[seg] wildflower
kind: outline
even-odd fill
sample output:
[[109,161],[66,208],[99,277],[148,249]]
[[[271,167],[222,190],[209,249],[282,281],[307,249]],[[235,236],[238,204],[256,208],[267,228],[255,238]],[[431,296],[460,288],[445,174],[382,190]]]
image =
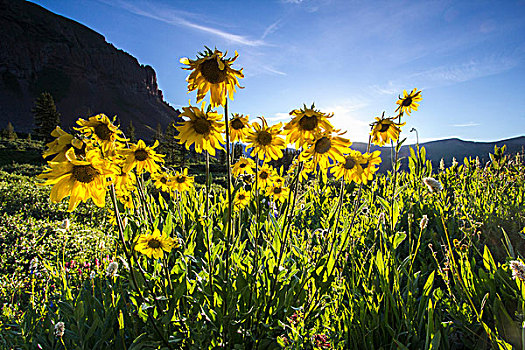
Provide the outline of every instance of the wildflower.
[[96,275],[95,271],[91,271],[90,275],[90,279],[94,279],[96,276]]
[[250,200],[250,192],[246,191],[242,188],[237,191],[233,202],[235,210],[239,210],[245,207],[249,204]]
[[193,187],[194,180],[194,176],[188,176],[188,168],[186,168],[182,171],[176,173],[176,174],[169,183],[172,189],[179,191],[181,193],[187,191],[189,191],[191,187]]
[[421,218],[420,223],[419,225],[421,230],[425,229],[426,228],[428,223],[428,219],[427,215],[423,215],[422,220]]
[[332,114],[327,114],[323,113],[318,110],[315,110],[315,106],[313,103],[310,109],[305,107],[302,109],[295,109],[289,113],[293,116],[292,120],[285,125],[284,131],[287,135],[287,141],[290,143],[295,143],[297,149],[298,149],[306,145],[308,140],[314,140],[316,134],[334,129],[328,119],[334,115]]
[[54,328],[55,336],[62,338],[65,332],[65,326],[64,322],[59,322],[55,324]]
[[401,129],[399,128],[407,123],[396,123],[390,118],[383,118],[376,117],[376,122],[372,123],[373,128],[370,134],[372,138],[371,142],[379,146],[383,146],[384,145],[391,140],[394,141],[398,140]]
[[187,77],[188,85],[188,91],[193,91],[197,89],[197,102],[202,101],[209,90],[211,95],[210,102],[213,107],[225,104],[227,95],[233,100],[233,95],[236,90],[236,86],[243,88],[239,85],[238,78],[245,78],[241,70],[236,70],[230,67],[239,55],[236,51],[234,58],[224,58],[222,52],[216,49],[212,51],[208,47],[204,54],[200,53],[195,61],[187,58],[181,58],[180,63],[190,66],[182,69],[194,71]]
[[430,192],[440,192],[443,188],[440,182],[437,180],[431,177],[425,177],[424,179],[423,177],[423,182],[428,188]]
[[456,158],[454,156],[452,159],[452,166],[453,168],[457,167],[459,163],[458,163]]
[[68,211],[74,210],[81,201],[86,202],[90,197],[97,206],[102,207],[105,205],[105,200],[107,180],[105,179],[117,171],[114,165],[100,158],[100,152],[95,149],[89,151],[86,155],[85,160],[80,160],[76,158],[73,148],[66,152],[67,161],[61,162],[48,162],[49,166],[38,178],[47,180],[41,185],[53,185],[50,196],[51,201],[56,203],[61,201],[65,196],[70,196]]
[[348,149],[348,154],[344,158],[344,160],[337,163],[331,170],[331,171],[337,179],[344,177],[345,181],[349,183],[353,181],[357,183],[361,182],[361,176],[363,173],[363,169],[361,163],[364,163],[365,161],[360,152],[356,150]]
[[515,279],[517,278],[525,282],[525,265],[520,261],[514,260],[509,262],[509,265],[512,271],[512,278]]
[[287,199],[289,192],[289,188],[277,185],[275,185],[271,187],[268,187],[266,191],[266,195],[271,195],[273,201],[278,201],[283,202]]
[[245,141],[246,138],[250,130],[250,126],[248,122],[248,117],[241,114],[233,114],[233,118],[231,119],[229,124],[230,128],[229,133],[230,131],[230,141],[233,142],[237,141],[241,142]]
[[419,104],[416,102],[420,102],[422,99],[421,92],[414,88],[410,94],[405,89],[403,92],[403,97],[399,96],[399,100],[395,103],[399,105],[395,112],[400,111],[400,113],[405,113],[409,116],[412,110],[417,111]]
[[172,179],[172,178],[168,173],[164,172],[159,172],[161,173],[153,174],[152,176],[152,180],[155,180],[154,184],[157,189],[159,189],[164,192],[171,192],[171,188],[169,187],[169,183]]
[[443,158],[441,158],[439,166],[440,171],[444,171],[445,169],[445,163]]
[[255,163],[252,159],[241,157],[233,166],[233,167],[232,171],[233,175],[237,177],[243,174],[253,175],[254,173]]
[[264,117],[260,117],[262,125],[255,123],[252,124],[254,130],[249,133],[246,140],[249,144],[249,146],[252,150],[251,155],[253,157],[257,156],[262,159],[266,157],[270,159],[276,160],[284,156],[282,150],[286,148],[285,141],[280,137],[281,133],[280,130],[282,123],[277,124],[269,127]]
[[373,174],[379,170],[378,166],[382,161],[380,157],[380,151],[375,151],[371,153],[366,153],[362,155],[365,162],[360,166],[363,168],[363,172],[361,176],[361,182],[366,185],[368,181],[373,179]]
[[116,141],[125,141],[125,139],[120,136],[122,133],[105,114],[100,114],[89,118],[89,120],[79,119],[76,123],[81,127],[75,128],[86,136],[94,138],[101,146],[104,152],[108,151],[113,148]]
[[323,169],[327,169],[332,163],[337,161],[342,162],[345,158],[343,154],[352,143],[347,139],[340,136],[344,133],[338,132],[341,130],[334,130],[317,134],[314,140],[309,142],[307,148],[302,151],[299,156],[299,161],[312,162],[314,169],[318,165]]
[[140,139],[137,144],[130,144],[130,148],[120,150],[120,154],[126,158],[123,165],[123,171],[128,174],[135,166],[138,174],[142,173],[145,170],[151,173],[155,173],[159,171],[160,167],[156,162],[163,162],[164,155],[155,153],[154,149],[160,144],[157,139],[153,146],[149,147]]
[[317,334],[313,336],[313,341],[316,347],[325,349],[326,348],[331,348],[331,344],[330,344],[328,336],[327,336],[323,334]]
[[174,247],[178,247],[178,243],[173,239],[163,234],[163,236],[157,228],[152,234],[146,234],[140,235],[134,249],[139,252],[144,254],[150,258],[152,257],[156,259],[162,258],[165,250],[168,254]]
[[106,276],[109,277],[115,277],[118,271],[118,262],[114,261],[113,261],[109,263],[106,269]]
[[222,134],[224,131],[224,123],[220,121],[223,115],[209,109],[205,111],[205,102],[204,100],[200,108],[195,106],[183,107],[183,113],[179,116],[189,118],[176,127],[179,133],[178,138],[180,144],[185,144],[185,148],[189,150],[191,145],[195,144],[195,151],[201,154],[203,150],[209,152],[210,155],[215,156],[215,149],[223,149],[221,145],[224,141]]
[[270,184],[275,176],[275,171],[272,167],[267,164],[264,164],[260,169],[257,175],[257,180],[259,189],[260,188],[264,188],[269,184]]
[[75,153],[79,156],[84,156],[87,144],[84,140],[79,139],[70,134],[66,132],[58,126],[51,132],[51,136],[55,137],[55,140],[45,145],[49,148],[43,152],[43,158],[56,154],[56,156],[50,161],[59,162],[67,160],[65,156],[66,151],[73,147],[75,148]]

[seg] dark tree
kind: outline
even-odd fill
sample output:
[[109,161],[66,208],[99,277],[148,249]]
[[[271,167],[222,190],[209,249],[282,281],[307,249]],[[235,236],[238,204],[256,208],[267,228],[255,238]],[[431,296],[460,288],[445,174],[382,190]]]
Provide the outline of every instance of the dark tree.
[[160,142],[162,142],[163,137],[163,133],[161,124],[159,123],[157,123],[157,125],[155,135],[155,139],[159,141]]
[[47,143],[53,140],[51,133],[56,127],[60,125],[60,113],[56,109],[55,103],[51,94],[44,91],[35,101],[35,107],[31,110],[34,115],[35,131],[36,138],[45,140]]
[[8,140],[12,141],[17,139],[17,135],[11,122],[8,122],[6,129],[2,130],[1,137]]

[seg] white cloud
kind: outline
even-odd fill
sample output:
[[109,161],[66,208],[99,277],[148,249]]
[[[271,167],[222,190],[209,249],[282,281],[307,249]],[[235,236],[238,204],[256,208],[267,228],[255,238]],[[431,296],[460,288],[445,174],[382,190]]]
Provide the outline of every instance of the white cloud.
[[319,108],[322,112],[329,113],[334,113],[334,115],[330,120],[334,127],[343,131],[346,131],[345,137],[349,138],[352,141],[366,142],[370,127],[370,120],[357,112],[368,106],[367,101],[353,100],[345,100],[337,104],[322,106]]
[[471,127],[478,126],[482,125],[480,123],[470,122],[469,123],[459,124],[454,124],[450,126],[457,127]]

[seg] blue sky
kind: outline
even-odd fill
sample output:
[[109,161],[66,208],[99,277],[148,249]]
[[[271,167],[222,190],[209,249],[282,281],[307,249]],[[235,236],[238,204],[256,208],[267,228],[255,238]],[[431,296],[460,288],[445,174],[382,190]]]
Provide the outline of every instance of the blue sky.
[[249,114],[251,118],[264,115],[271,122],[288,121],[290,110],[313,103],[324,112],[334,112],[333,125],[346,131],[351,141],[367,141],[370,122],[384,111],[393,116],[398,93],[415,87],[422,89],[423,100],[418,111],[406,118],[407,124],[403,130],[408,142],[415,143],[415,134],[408,131],[413,127],[419,131],[420,141],[457,137],[467,140],[490,141],[525,135],[525,0],[415,1],[291,0],[246,0],[242,1],[200,0],[169,1],[162,0],[38,0],[34,2],[50,10],[86,25],[104,35],[107,41],[135,56],[141,64],[151,65],[156,71],[159,85],[167,101],[177,109],[195,101],[195,93],[187,94],[185,79],[188,72],[181,69],[180,57],[193,57],[206,46],[215,47],[232,55],[236,49],[240,55],[233,68],[244,68],[245,76],[230,108],[231,112]]

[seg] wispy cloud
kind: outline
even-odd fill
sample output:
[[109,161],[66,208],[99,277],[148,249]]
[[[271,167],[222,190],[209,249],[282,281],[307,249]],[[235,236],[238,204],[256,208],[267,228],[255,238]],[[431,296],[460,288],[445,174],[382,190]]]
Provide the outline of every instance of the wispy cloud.
[[282,20],[278,20],[267,27],[264,32],[262,36],[261,35],[261,40],[263,40],[269,35],[275,32],[278,28]]
[[469,123],[459,124],[453,124],[450,126],[457,127],[471,127],[478,126],[482,125],[480,123],[470,122]]
[[169,8],[159,7],[159,5],[145,2],[133,2],[122,0],[113,1],[105,0],[98,0],[109,5],[119,7],[127,11],[137,15],[153,19],[172,25],[190,28],[222,38],[228,41],[247,46],[262,46],[266,44],[262,39],[251,39],[248,37],[228,32],[220,29],[207,26],[188,20],[187,17],[193,17],[192,15],[186,12],[175,11]]

